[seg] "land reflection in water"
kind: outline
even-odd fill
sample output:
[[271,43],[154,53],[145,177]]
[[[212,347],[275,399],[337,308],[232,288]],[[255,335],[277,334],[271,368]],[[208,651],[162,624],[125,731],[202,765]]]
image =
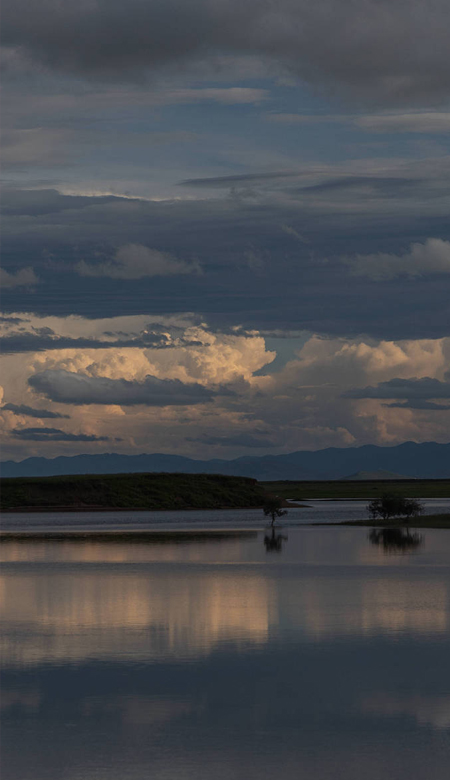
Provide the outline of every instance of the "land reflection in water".
[[450,616],[450,540],[444,531],[427,531],[427,546],[417,546],[417,556],[384,555],[383,546],[369,543],[366,529],[289,529],[289,541],[274,555],[267,555],[264,534],[197,543],[185,540],[144,544],[93,542],[10,542],[1,546],[0,602],[4,629],[2,636],[5,775],[9,780],[118,779],[181,777],[188,780],[211,778],[318,780],[394,777],[398,780],[445,780],[448,767],[441,735],[449,728],[450,674],[448,668]]
[[387,553],[406,552],[404,553],[412,552],[424,544],[424,535],[417,532],[412,532],[406,528],[391,528],[387,527],[382,529],[375,528],[370,532],[369,537],[372,544],[382,547]]

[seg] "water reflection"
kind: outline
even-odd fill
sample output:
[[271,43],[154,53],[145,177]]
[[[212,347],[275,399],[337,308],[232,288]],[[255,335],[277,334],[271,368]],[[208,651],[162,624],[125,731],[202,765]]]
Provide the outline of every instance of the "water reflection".
[[264,545],[267,552],[281,552],[283,544],[283,541],[287,541],[288,536],[280,533],[272,526],[271,532],[265,534],[264,539]]
[[415,532],[412,533],[409,529],[399,528],[388,528],[374,529],[369,533],[370,542],[374,545],[381,546],[386,553],[413,552],[423,544],[424,538],[422,534]]
[[327,529],[291,530],[282,555],[266,555],[265,536],[225,539],[219,544],[148,544],[66,543],[5,545],[0,583],[0,606],[2,619],[4,777],[13,780],[130,780],[180,778],[187,780],[324,780],[393,777],[397,780],[448,780],[448,748],[443,731],[449,729],[450,675],[450,535],[444,531],[427,531],[427,549],[418,546],[416,556],[383,556],[383,544],[367,544],[367,529]]
[[431,726],[436,729],[450,730],[450,694],[425,695],[415,694],[399,694],[394,696],[388,693],[380,693],[362,702],[362,712],[392,717],[397,717],[401,715],[406,715],[412,717],[421,725]]

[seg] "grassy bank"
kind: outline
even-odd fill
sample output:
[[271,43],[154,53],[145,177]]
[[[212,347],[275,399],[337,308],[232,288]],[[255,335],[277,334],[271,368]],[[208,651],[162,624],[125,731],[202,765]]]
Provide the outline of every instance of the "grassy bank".
[[249,478],[203,474],[140,474],[89,475],[25,478],[7,478],[0,480],[1,496],[0,505],[1,511],[52,510],[133,509],[162,510],[193,509],[210,509],[246,507],[261,507],[267,494],[257,481]]
[[450,479],[428,480],[412,479],[410,480],[385,480],[305,481],[277,481],[261,483],[265,489],[280,496],[298,501],[304,501],[310,499],[358,499],[363,500],[380,497],[384,494],[388,493],[410,498],[450,498]]
[[407,523],[399,518],[391,521],[374,520],[347,521],[338,525],[372,527],[395,528],[430,528],[428,529],[450,528],[450,514],[437,514],[435,515],[426,515],[413,518]]

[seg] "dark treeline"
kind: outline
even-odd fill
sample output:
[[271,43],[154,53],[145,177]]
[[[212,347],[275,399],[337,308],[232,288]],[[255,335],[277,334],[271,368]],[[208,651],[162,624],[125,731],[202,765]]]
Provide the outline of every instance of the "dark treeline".
[[139,474],[83,475],[25,478],[5,478],[0,481],[1,495],[0,506],[3,511],[25,509],[70,509],[74,510],[93,509],[148,509],[153,510],[206,509],[244,507],[259,507],[263,505],[267,495],[263,488],[252,478],[204,474],[141,473]]

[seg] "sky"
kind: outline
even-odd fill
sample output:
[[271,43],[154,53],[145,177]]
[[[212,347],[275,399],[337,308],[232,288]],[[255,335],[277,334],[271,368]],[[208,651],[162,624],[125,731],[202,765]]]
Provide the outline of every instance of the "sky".
[[448,143],[450,128],[450,7],[447,0],[152,0],[7,1],[3,13],[3,217],[0,421],[3,459],[109,452],[166,452],[197,458],[227,458],[369,444],[392,446],[408,440],[448,442],[450,438],[450,155]]

